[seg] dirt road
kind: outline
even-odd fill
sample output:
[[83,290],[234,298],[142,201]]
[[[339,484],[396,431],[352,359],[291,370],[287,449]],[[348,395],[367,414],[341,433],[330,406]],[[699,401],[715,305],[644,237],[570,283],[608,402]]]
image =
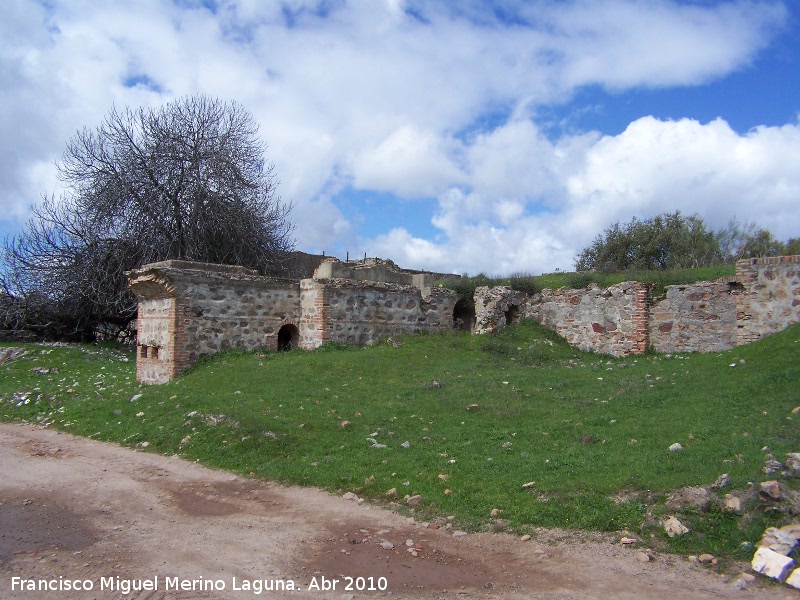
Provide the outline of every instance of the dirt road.
[[706,567],[674,556],[654,554],[650,563],[636,561],[637,550],[608,542],[574,539],[553,544],[553,536],[544,535],[526,543],[507,535],[477,534],[455,537],[449,529],[432,530],[391,512],[350,501],[313,489],[288,487],[240,478],[173,457],[163,457],[30,426],[1,424],[0,439],[0,598],[131,599],[238,598],[499,598],[798,598],[789,588],[753,583],[743,592]]

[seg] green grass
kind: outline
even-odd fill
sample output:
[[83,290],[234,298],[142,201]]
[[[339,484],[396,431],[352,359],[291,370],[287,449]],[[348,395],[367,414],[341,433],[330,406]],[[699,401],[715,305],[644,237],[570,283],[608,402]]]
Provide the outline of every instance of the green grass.
[[638,281],[653,284],[653,295],[664,295],[666,285],[690,284],[700,281],[713,281],[724,276],[731,276],[735,274],[735,265],[721,265],[723,266],[692,269],[670,270],[633,270],[608,273],[582,272],[560,272],[535,276],[524,274],[519,274],[503,278],[480,275],[453,280],[441,281],[443,285],[459,292],[463,298],[472,298],[475,288],[479,286],[509,286],[513,289],[533,294],[547,288],[555,290],[563,287],[582,289],[593,283],[605,288],[626,281]]
[[[750,510],[745,514],[682,512],[693,533],[670,541],[657,524],[667,492],[680,487],[713,483],[723,472],[733,481],[723,494],[770,478],[762,473],[765,445],[780,460],[800,449],[800,417],[790,412],[800,404],[800,326],[733,351],[713,354],[649,355],[619,359],[577,351],[534,323],[525,322],[488,337],[458,332],[404,337],[401,346],[381,345],[366,348],[324,346],[316,351],[225,353],[204,360],[176,380],[161,386],[140,386],[135,380],[134,354],[115,348],[22,346],[29,353],[0,367],[0,419],[45,424],[81,435],[186,458],[251,476],[356,493],[383,505],[391,503],[385,492],[396,487],[399,505],[405,495],[421,494],[425,500],[415,508],[416,517],[427,521],[454,514],[459,527],[534,533],[536,526],[634,532],[650,543],[681,553],[705,552],[743,558],[767,526],[788,521],[785,513]],[[503,510],[498,520],[489,518],[493,508]],[[678,442],[684,451],[670,452],[667,447]],[[57,372],[37,374],[33,370],[57,368]],[[375,449],[367,437],[387,447]],[[796,480],[783,481],[798,490]]]

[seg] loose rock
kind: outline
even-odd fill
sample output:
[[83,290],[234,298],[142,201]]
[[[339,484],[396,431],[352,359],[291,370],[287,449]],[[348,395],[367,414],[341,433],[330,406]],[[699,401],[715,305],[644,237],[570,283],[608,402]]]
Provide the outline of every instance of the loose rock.
[[635,556],[635,558],[638,562],[642,563],[646,563],[650,561],[651,559],[650,555],[644,552],[637,552]]
[[669,451],[680,451],[684,449],[680,443],[675,443],[669,446]]
[[699,555],[698,560],[701,563],[708,564],[713,562],[714,560],[714,556],[706,553],[704,554]]
[[742,509],[742,500],[740,497],[730,494],[726,494],[724,501],[724,510],[731,512],[740,512]]
[[778,500],[781,498],[781,494],[780,485],[778,481],[774,480],[766,481],[760,484],[760,490],[762,494],[774,500]]
[[779,581],[783,581],[794,566],[794,561],[786,556],[782,555],[767,548],[759,548],[755,554],[751,564],[753,570],[756,572]]
[[800,453],[790,453],[786,455],[787,457],[785,465],[789,475],[800,475]]
[[671,538],[688,533],[690,530],[684,525],[683,525],[676,517],[672,516],[663,522],[664,529]]
[[715,482],[715,483],[711,485],[711,489],[721,489],[728,486],[730,482],[730,475],[726,473],[719,476]]
[[776,460],[772,454],[767,454],[765,458],[765,462],[762,468],[762,472],[768,475],[776,473],[780,471],[783,467],[782,463]]
[[422,496],[417,494],[418,495],[409,496],[411,497],[407,498],[406,503],[411,506],[414,506],[419,505],[423,498]]

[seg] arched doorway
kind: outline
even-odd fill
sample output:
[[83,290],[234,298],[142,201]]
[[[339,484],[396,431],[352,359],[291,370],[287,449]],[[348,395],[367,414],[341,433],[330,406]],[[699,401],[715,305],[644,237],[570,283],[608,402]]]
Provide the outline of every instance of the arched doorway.
[[506,325],[510,325],[519,321],[519,306],[511,304],[504,314]]
[[278,332],[278,345],[277,347],[278,351],[287,351],[298,346],[299,340],[299,330],[294,324],[287,324],[282,326]]
[[475,322],[475,308],[474,303],[464,299],[460,299],[454,307],[453,316],[454,329],[459,330],[470,331],[474,328]]

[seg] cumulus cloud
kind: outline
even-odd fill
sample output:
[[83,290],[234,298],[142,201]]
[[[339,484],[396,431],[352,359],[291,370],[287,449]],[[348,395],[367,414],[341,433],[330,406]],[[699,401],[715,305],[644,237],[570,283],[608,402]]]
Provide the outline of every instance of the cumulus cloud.
[[[446,234],[440,243],[424,242],[399,229],[370,241],[383,251],[417,265],[434,264],[449,271],[498,274],[522,271],[537,273],[555,268],[571,270],[574,256],[608,225],[677,210],[702,217],[713,228],[723,228],[731,217],[757,222],[783,240],[800,232],[800,215],[795,207],[800,194],[800,124],[757,128],[742,135],[735,132],[721,118],[705,124],[689,119],[667,122],[644,116],[617,136],[594,136],[566,137],[553,144],[543,141],[530,124],[529,139],[536,140],[540,154],[528,154],[529,165],[517,165],[518,172],[535,172],[552,184],[538,190],[551,198],[546,207],[524,191],[500,193],[503,169],[489,170],[501,175],[496,182],[477,175],[468,181],[477,190],[490,190],[494,193],[453,188],[439,197],[434,224]],[[516,142],[503,145],[492,145],[491,156],[499,162],[520,160]],[[479,158],[484,154],[477,149],[472,154]]]
[[[6,219],[21,218],[42,193],[58,192],[53,163],[76,128],[96,125],[112,106],[154,105],[196,91],[242,102],[260,123],[281,183],[280,195],[296,204],[297,235],[301,248],[316,251],[348,242],[421,268],[491,272],[571,267],[571,257],[611,221],[678,207],[717,220],[732,214],[756,220],[780,236],[798,224],[787,199],[797,198],[797,124],[737,134],[722,120],[706,123],[640,118],[617,137],[591,132],[554,138],[536,123],[539,107],[557,107],[583,86],[593,85],[615,91],[705,83],[747,66],[788,18],[784,4],[770,0],[738,0],[716,3],[622,0],[531,3],[513,0],[499,7],[476,1],[451,3],[405,0],[327,2],[308,0],[266,3],[249,0],[165,3],[158,0],[56,0],[43,4],[29,0],[13,0],[0,23],[0,85],[4,108],[0,118],[0,204]],[[352,191],[394,194],[400,200],[435,202],[433,224],[441,235],[429,240],[388,222],[380,232],[366,236],[343,213],[336,199]],[[756,204],[769,213],[753,216]]]

